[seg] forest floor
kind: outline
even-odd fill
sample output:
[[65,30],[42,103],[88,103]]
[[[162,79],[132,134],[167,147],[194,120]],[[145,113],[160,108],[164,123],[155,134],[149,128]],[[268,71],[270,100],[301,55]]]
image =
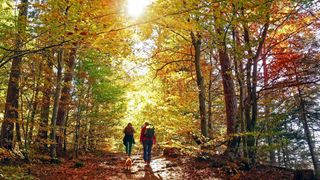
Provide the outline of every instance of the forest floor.
[[[216,162],[212,164],[212,158],[210,161],[200,160],[198,158],[187,156],[180,156],[173,158],[166,157],[162,155],[158,155],[154,156],[152,161],[149,166],[144,163],[140,155],[133,155],[132,158],[134,161],[133,165],[130,170],[125,170],[124,165],[126,157],[123,153],[100,152],[99,154],[90,154],[82,157],[77,160],[66,160],[58,165],[53,165],[49,163],[34,163],[28,166],[29,174],[37,179],[55,179],[109,179],[113,180],[122,179],[138,179],[153,180],[170,179],[179,180],[190,179],[194,180],[201,179],[269,179],[294,179],[294,172],[291,170],[261,165],[254,168],[249,171],[239,170],[235,164],[227,162],[225,165],[221,165],[221,161],[226,161],[222,159],[216,158]],[[215,166],[220,163],[219,167]]]
[[49,155],[43,155],[39,154],[28,163],[19,163],[12,161],[8,164],[1,161],[0,168],[0,179],[46,179],[50,180],[65,179],[108,179],[112,180],[133,179],[158,180],[166,179],[181,180],[189,179],[195,180],[210,179],[244,179],[248,180],[253,179],[294,179],[295,171],[283,168],[264,165],[258,165],[249,170],[244,169],[239,159],[231,161],[220,155],[210,155],[212,156],[202,155],[192,156],[188,155],[178,154],[173,151],[168,153],[159,151],[153,157],[150,165],[146,165],[143,161],[141,155],[135,153],[132,157],[134,162],[130,170],[125,170],[124,164],[127,156],[123,153],[119,153],[104,151],[98,151],[94,153],[84,154],[77,159],[68,159],[70,158],[61,159],[61,162],[57,164],[51,164]]

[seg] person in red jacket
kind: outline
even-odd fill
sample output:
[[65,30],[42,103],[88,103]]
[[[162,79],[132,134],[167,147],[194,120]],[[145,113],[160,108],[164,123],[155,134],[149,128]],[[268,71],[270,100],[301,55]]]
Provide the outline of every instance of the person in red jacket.
[[140,143],[144,144],[143,145],[143,158],[145,162],[145,163],[150,164],[151,158],[152,144],[153,146],[156,142],[155,130],[153,126],[147,122],[145,122],[141,129],[140,138]]

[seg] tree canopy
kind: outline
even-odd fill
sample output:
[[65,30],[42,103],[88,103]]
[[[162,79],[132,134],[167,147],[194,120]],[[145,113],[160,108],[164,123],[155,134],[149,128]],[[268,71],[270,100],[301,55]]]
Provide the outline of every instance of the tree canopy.
[[131,122],[136,130],[135,138],[139,139],[140,126],[146,121],[155,125],[159,147],[163,149],[175,147],[190,155],[206,152],[227,157],[231,159],[242,159],[249,169],[255,166],[259,162],[276,166],[297,169],[304,167],[312,168],[316,177],[320,177],[320,126],[319,85],[320,79],[319,28],[320,7],[318,2],[309,0],[221,0],[145,0],[141,1],[127,0],[64,0],[28,1],[0,0],[0,147],[10,151],[20,148],[25,159],[30,159],[38,152],[48,155],[54,160],[69,154],[72,158],[78,158],[79,154],[91,152],[103,149],[107,151],[122,151],[123,128]]

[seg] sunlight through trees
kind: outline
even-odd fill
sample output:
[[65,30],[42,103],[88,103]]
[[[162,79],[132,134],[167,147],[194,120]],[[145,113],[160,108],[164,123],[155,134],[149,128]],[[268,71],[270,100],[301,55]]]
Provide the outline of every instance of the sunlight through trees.
[[262,164],[270,168],[279,167],[296,170],[295,178],[302,168],[307,168],[315,178],[320,178],[320,108],[319,104],[320,62],[320,45],[319,28],[320,6],[318,2],[310,0],[299,1],[295,0],[224,0],[220,1],[208,0],[63,0],[30,1],[0,0],[0,164],[5,164],[9,158],[18,157],[26,162],[45,157],[52,163],[60,162],[62,158],[79,159],[87,153],[100,152],[100,150],[118,152],[123,150],[123,129],[130,121],[136,130],[135,137],[138,143],[140,128],[146,120],[154,125],[157,135],[156,149],[160,152],[169,151],[202,161],[211,167],[215,160],[223,159],[227,165],[215,164],[219,168],[240,178],[244,169],[249,171]]

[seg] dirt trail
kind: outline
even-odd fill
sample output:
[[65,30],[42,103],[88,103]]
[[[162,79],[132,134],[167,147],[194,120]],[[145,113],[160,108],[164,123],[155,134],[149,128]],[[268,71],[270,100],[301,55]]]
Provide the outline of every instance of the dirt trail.
[[248,180],[263,179],[294,179],[292,170],[288,170],[283,168],[279,168],[260,165],[248,171],[240,170],[235,163],[229,162],[221,157],[217,156],[216,159],[206,160],[201,159],[184,155],[174,158],[167,158],[161,155],[153,156],[150,166],[146,166],[141,157],[141,154],[132,156],[134,163],[130,170],[125,170],[124,164],[126,159],[126,155],[122,153],[101,152],[98,154],[91,154],[83,156],[78,160],[67,160],[58,165],[50,164],[49,161],[36,161],[29,165],[28,170],[29,173],[38,179],[54,180],[61,179],[86,179],[90,180],[95,179],[117,180],[130,179],[153,180],[199,180],[232,179],[243,179]]
[[[35,164],[30,167],[31,174],[40,179],[144,179],[148,180],[169,179],[183,179],[183,171],[175,161],[169,160],[164,157],[160,155],[154,157],[152,161],[149,166],[145,165],[140,155],[133,155],[132,158],[134,161],[133,165],[130,170],[125,170],[124,165],[126,158],[124,154],[116,153],[106,153],[99,156],[95,155],[89,155],[80,159],[80,161],[76,161],[70,160],[71,161],[66,161],[59,165],[45,164]],[[78,162],[83,163],[83,167],[76,168],[75,165]]]
[[[176,164],[171,161],[166,159],[166,158],[159,156],[154,158],[150,165],[145,165],[145,164],[141,158],[141,155],[137,156],[133,156],[134,161],[135,160],[131,170],[123,170],[123,174],[124,174],[126,179],[146,179],[150,180],[165,179],[174,179],[172,178],[179,179],[183,177],[181,177],[182,171],[183,170],[176,165]],[[120,177],[116,177],[117,180]]]

